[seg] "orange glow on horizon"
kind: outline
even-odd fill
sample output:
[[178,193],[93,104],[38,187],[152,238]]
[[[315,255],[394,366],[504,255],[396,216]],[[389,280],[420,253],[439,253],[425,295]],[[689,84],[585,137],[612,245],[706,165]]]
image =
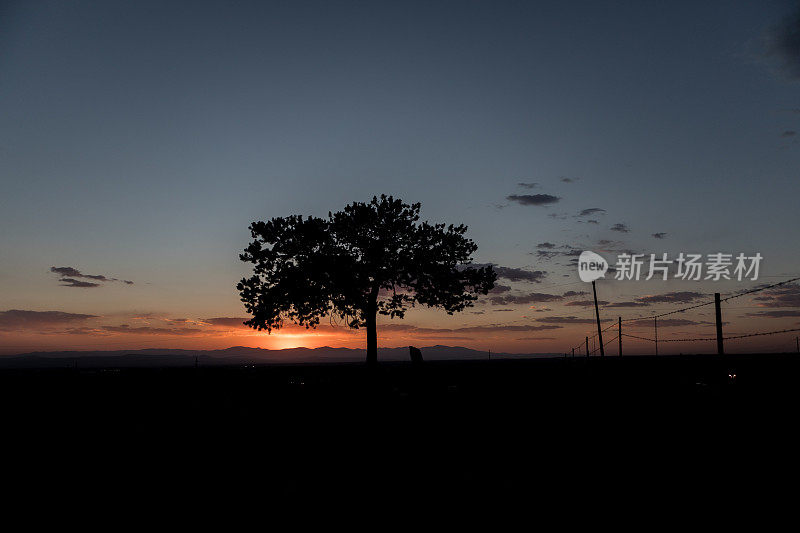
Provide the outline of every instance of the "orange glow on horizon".
[[[219,350],[239,346],[275,350],[302,348],[314,349],[324,347],[358,349],[366,349],[366,334],[364,329],[355,330],[325,327],[313,329],[291,326],[268,333],[241,327],[209,327],[205,329],[162,324],[155,320],[148,327],[132,326],[127,331],[120,326],[109,329],[90,323],[86,327],[67,330],[0,331],[0,356],[42,351],[117,351],[151,349]],[[576,353],[581,354],[585,348],[577,343],[584,338],[592,325],[569,324],[560,328],[541,331],[491,330],[461,331],[457,329],[399,330],[378,326],[378,348],[397,348],[411,345],[422,348],[437,345],[460,347],[482,351],[514,353],[571,353],[571,347],[578,346]],[[730,351],[786,351],[795,347],[794,333],[767,339],[762,338],[746,339],[731,342]],[[674,343],[664,346],[665,353],[675,352],[706,353],[714,347],[707,343],[680,345]],[[631,353],[650,353],[654,349],[649,343],[627,338],[625,342]],[[666,336],[681,336],[681,331],[667,331]],[[612,343],[612,351],[616,351],[616,343]]]

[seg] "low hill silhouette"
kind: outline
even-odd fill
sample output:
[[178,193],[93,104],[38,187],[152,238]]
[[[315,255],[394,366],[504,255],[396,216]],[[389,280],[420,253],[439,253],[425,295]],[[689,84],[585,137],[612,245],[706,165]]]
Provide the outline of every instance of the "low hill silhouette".
[[[158,367],[180,367],[198,365],[207,366],[220,365],[321,363],[343,363],[364,361],[366,349],[337,348],[332,347],[306,348],[302,347],[276,350],[239,346],[229,348],[214,350],[158,349],[95,351],[64,351],[34,352],[0,357],[0,368],[62,368],[76,365],[83,368]],[[489,352],[462,347],[437,345],[421,348],[424,360],[484,360],[489,358]],[[380,361],[409,361],[409,351],[407,346],[392,348],[379,348]],[[562,354],[542,353],[518,354],[492,352],[491,358],[517,358],[550,357]]]

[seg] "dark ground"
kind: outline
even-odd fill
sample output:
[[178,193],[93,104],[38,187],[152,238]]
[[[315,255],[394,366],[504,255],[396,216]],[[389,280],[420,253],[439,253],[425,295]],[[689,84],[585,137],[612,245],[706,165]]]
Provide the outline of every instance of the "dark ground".
[[282,495],[297,499],[390,500],[405,506],[424,501],[485,502],[517,497],[544,507],[553,502],[613,501],[629,507],[644,502],[686,506],[719,500],[723,513],[738,501],[773,490],[773,505],[795,498],[800,451],[797,438],[800,401],[800,355],[624,357],[423,363],[419,368],[403,363],[383,364],[373,372],[359,364],[202,368],[194,369],[0,370],[0,397],[2,408],[3,483],[17,494],[92,502],[166,501],[189,506],[257,503]]

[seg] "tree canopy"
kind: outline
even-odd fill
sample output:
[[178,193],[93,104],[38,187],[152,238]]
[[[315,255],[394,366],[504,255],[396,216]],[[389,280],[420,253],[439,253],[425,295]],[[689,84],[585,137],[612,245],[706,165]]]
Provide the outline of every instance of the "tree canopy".
[[324,316],[338,316],[352,328],[367,327],[367,361],[375,362],[377,355],[376,314],[402,319],[407,310],[417,304],[444,309],[449,314],[462,311],[494,286],[496,275],[491,266],[476,268],[469,265],[478,246],[465,235],[467,227],[463,225],[432,224],[419,221],[420,203],[408,204],[383,194],[367,203],[355,202],[325,218],[296,215],[255,222],[249,226],[253,240],[240,256],[240,260],[254,264],[252,277],[242,279],[237,286],[246,309],[253,317],[244,323],[255,329],[269,331],[281,328],[287,320],[306,327],[316,327]]

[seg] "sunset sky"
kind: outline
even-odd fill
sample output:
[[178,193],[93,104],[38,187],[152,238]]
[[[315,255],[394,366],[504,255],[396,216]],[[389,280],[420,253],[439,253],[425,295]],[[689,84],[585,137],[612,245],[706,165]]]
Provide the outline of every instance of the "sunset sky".
[[[63,349],[91,349],[364,346],[364,333],[327,323],[314,332],[292,327],[269,336],[240,326],[246,315],[234,286],[249,271],[237,255],[250,241],[249,222],[294,214],[321,215],[383,193],[421,204],[423,220],[466,224],[479,247],[474,261],[499,266],[499,287],[470,310],[451,316],[436,310],[414,310],[403,320],[379,319],[380,346],[444,344],[517,353],[566,352],[592,330],[591,285],[579,280],[574,260],[581,250],[594,250],[613,263],[618,253],[760,253],[763,257],[758,281],[615,281],[612,273],[597,283],[602,317],[611,320],[647,316],[799,276],[800,110],[800,4],[788,1],[630,2],[413,1],[391,2],[115,2],[5,1],[0,10],[0,354]],[[727,335],[800,327],[800,285],[791,284],[733,300],[722,308]],[[713,337],[713,305],[664,318],[658,338]],[[794,350],[795,333],[728,342],[728,350]],[[672,343],[658,350],[664,353],[715,350],[714,342]],[[651,353],[651,343],[626,339],[630,349]],[[651,324],[632,324],[637,335],[652,337]]]

